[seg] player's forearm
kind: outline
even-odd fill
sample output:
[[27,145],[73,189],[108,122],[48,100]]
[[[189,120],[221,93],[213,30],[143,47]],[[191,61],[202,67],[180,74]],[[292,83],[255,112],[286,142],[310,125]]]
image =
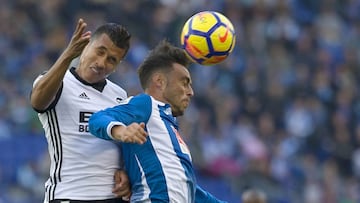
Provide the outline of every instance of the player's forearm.
[[58,91],[61,86],[64,76],[73,58],[72,56],[68,56],[66,52],[64,52],[55,63],[49,70],[35,85],[32,90],[31,99],[31,104],[35,109],[42,110],[46,109],[54,99]]
[[[90,117],[89,122],[89,129],[91,134],[99,138],[107,140],[112,140],[111,133],[111,129],[113,125],[110,124],[113,122],[113,119],[107,115],[106,114],[104,111],[100,111],[100,112],[95,113]],[[109,135],[110,133],[110,137]]]

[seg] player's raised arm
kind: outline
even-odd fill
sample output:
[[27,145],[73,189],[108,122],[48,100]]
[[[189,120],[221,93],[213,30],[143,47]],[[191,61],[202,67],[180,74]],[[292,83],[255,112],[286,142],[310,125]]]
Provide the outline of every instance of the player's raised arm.
[[61,86],[64,76],[69,66],[73,59],[80,55],[84,48],[89,42],[91,35],[91,31],[84,32],[87,25],[83,19],[79,19],[78,23],[72,37],[70,42],[66,48],[61,55],[45,75],[38,79],[34,84],[31,95],[31,103],[32,107],[38,110],[45,110],[51,103],[54,99],[58,91]]

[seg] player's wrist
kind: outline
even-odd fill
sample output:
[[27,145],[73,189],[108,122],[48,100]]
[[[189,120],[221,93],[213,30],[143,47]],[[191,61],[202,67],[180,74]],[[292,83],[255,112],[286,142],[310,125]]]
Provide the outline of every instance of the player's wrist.
[[108,132],[108,136],[112,139],[118,141],[123,141],[123,135],[122,137],[123,131],[124,131],[126,127],[123,123],[119,122],[114,122],[110,124],[108,130],[109,128]]
[[124,126],[126,125],[120,122],[114,121],[112,122],[110,122],[107,127],[106,130],[106,131],[108,138],[113,139],[111,140],[121,141],[119,140],[118,140],[113,136],[115,132],[113,132],[113,128],[117,126]]
[[69,47],[67,47],[62,54],[61,58],[62,58],[63,61],[73,62],[71,61],[76,58],[78,55],[74,54]]

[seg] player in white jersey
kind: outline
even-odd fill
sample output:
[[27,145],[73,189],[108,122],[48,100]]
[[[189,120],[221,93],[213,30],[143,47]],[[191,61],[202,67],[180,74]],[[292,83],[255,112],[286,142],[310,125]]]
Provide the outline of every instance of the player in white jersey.
[[[120,166],[119,150],[117,144],[99,139],[91,135],[88,128],[88,120],[93,113],[101,109],[116,105],[127,97],[126,91],[106,78],[114,71],[116,67],[125,56],[129,48],[130,35],[123,26],[113,23],[108,23],[99,27],[93,34],[89,31],[85,32],[86,24],[83,19],[79,19],[76,29],[69,44],[53,66],[44,74],[35,79],[31,95],[31,104],[38,114],[46,135],[51,162],[49,178],[45,185],[45,202],[55,203],[60,202],[119,202],[123,201],[117,196],[130,196],[130,186],[126,173],[119,170]],[[75,57],[79,57],[78,65],[74,68],[69,67]],[[114,175],[116,175],[117,184],[114,183]]]
[[[193,93],[191,78],[188,70],[189,60],[182,49],[172,46],[168,41],[163,41],[153,50],[138,69],[140,81],[145,93],[129,98],[118,105],[93,114],[89,121],[90,133],[106,140],[133,141],[137,143],[122,143],[122,151],[126,169],[132,186],[131,202],[169,202],[173,203],[214,202],[221,202],[209,193],[201,189],[197,184],[189,150],[179,132],[176,117],[182,115],[188,106]],[[128,136],[136,134],[138,139],[144,136],[147,141],[138,145],[139,141]]]

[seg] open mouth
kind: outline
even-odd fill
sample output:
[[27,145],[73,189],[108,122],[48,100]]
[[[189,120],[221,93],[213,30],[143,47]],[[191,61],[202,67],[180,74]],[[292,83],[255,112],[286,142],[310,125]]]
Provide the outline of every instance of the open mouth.
[[95,67],[91,67],[91,70],[95,73],[99,75],[100,73],[101,75],[101,71],[99,71],[99,69]]

